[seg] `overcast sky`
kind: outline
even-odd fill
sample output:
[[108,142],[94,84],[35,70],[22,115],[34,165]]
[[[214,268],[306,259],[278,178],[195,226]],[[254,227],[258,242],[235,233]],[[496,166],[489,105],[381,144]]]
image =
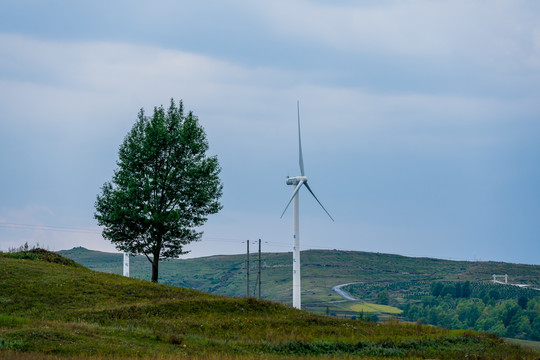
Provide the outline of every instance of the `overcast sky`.
[[263,251],[289,251],[292,246],[292,209],[279,219],[293,189],[285,184],[285,177],[299,175],[295,101],[300,101],[305,169],[312,188],[336,221],[332,222],[307,192],[301,191],[301,248],[357,250],[467,260],[492,260],[540,265],[540,1],[282,1],[50,1],[2,0],[0,6],[0,247],[3,251],[27,242],[58,250],[81,246],[96,250],[117,251],[103,238],[93,216],[95,199],[103,183],[110,180],[115,169],[119,146],[135,121],[140,107],[150,113],[155,105],[168,104],[171,97],[184,100],[185,108],[194,112],[207,132],[211,155],[217,154],[222,168],[224,210],[208,219],[203,241],[189,245],[191,256],[244,253],[246,239],[264,239]]

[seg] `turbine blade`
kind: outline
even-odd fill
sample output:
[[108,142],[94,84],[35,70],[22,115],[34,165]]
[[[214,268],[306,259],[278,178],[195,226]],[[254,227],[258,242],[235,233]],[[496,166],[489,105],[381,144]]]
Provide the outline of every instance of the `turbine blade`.
[[299,101],[297,101],[298,122],[298,127],[299,147],[299,162],[301,174],[303,176],[305,176],[304,169],[303,156],[302,151],[301,138],[300,125],[299,106]]
[[331,219],[333,222],[334,220],[327,210],[326,210],[322,204],[316,196],[308,184],[309,183],[305,183],[305,185],[309,191],[313,196],[319,204]]
[[288,207],[300,189],[300,188],[304,183],[304,181],[302,179],[299,184],[296,187],[292,195],[283,212],[280,217],[281,218],[282,218]]

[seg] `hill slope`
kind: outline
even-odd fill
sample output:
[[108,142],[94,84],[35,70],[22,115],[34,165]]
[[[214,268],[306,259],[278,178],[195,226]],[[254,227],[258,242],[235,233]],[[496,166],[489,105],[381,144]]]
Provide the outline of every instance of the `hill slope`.
[[206,359],[227,357],[254,358],[271,358],[275,356],[316,355],[404,356],[450,358],[463,358],[468,356],[499,359],[508,358],[535,358],[538,354],[504,343],[496,337],[469,332],[445,330],[433,327],[393,322],[384,325],[320,316],[270,302],[251,299],[236,299],[92,271],[77,265],[43,261],[44,256],[20,259],[11,254],[0,254],[0,358],[12,357],[14,351],[80,356],[146,357],[183,355],[193,358],[204,355]]
[[[396,255],[351,251],[310,250],[302,252],[302,303],[308,309],[317,309],[321,302],[328,302],[342,300],[340,296],[331,289],[335,285],[353,282],[380,283],[391,282],[401,282],[428,283],[434,281],[487,281],[491,279],[492,274],[508,274],[510,282],[527,284],[540,287],[540,266],[504,263],[500,262],[475,262],[442,260],[429,258],[415,258]],[[160,264],[160,282],[228,296],[246,296],[246,280],[245,255],[227,255],[181,260],[177,259],[165,261]],[[263,253],[262,280],[262,297],[284,303],[290,303],[292,296],[292,269],[290,253]],[[93,251],[82,248],[75,248],[58,253],[94,270],[120,274],[122,270],[122,255]],[[139,256],[131,259],[130,273],[133,278],[150,279],[150,265],[146,258]],[[250,268],[252,272],[250,288],[254,291],[256,283],[256,264]],[[427,291],[425,286],[418,291]]]

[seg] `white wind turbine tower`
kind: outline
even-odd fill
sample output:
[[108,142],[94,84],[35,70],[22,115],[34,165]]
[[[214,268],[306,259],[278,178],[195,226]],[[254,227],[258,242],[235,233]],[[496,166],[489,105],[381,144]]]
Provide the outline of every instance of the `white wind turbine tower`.
[[129,253],[124,253],[123,256],[123,276],[129,277]]
[[305,175],[304,168],[301,141],[300,127],[299,106],[299,102],[297,101],[298,122],[299,156],[300,176],[288,177],[286,181],[287,185],[294,185],[293,193],[281,216],[281,218],[294,198],[293,207],[293,223],[294,221],[293,232],[293,307],[301,310],[301,288],[300,265],[300,249],[299,242],[300,238],[299,229],[299,191],[303,184],[304,185],[330,218],[334,221],[332,217],[315,195],[308,183],[308,179]]

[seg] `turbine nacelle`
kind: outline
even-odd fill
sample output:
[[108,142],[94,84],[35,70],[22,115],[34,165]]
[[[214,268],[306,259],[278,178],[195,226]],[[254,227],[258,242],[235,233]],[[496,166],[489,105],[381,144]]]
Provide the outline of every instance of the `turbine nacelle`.
[[308,183],[308,180],[305,174],[303,156],[302,151],[301,138],[300,123],[299,108],[299,104],[297,101],[298,117],[298,134],[299,154],[299,158],[300,176],[288,177],[286,181],[287,185],[292,185],[296,186],[291,197],[281,215],[282,218],[284,214],[292,201],[299,191],[302,186],[305,186],[311,194],[330,218],[333,222],[334,220],[332,217],[319,200],[315,195]]
[[307,183],[307,177],[305,176],[297,176],[293,177],[287,177],[286,184],[289,185],[297,185],[302,182],[305,183]]

